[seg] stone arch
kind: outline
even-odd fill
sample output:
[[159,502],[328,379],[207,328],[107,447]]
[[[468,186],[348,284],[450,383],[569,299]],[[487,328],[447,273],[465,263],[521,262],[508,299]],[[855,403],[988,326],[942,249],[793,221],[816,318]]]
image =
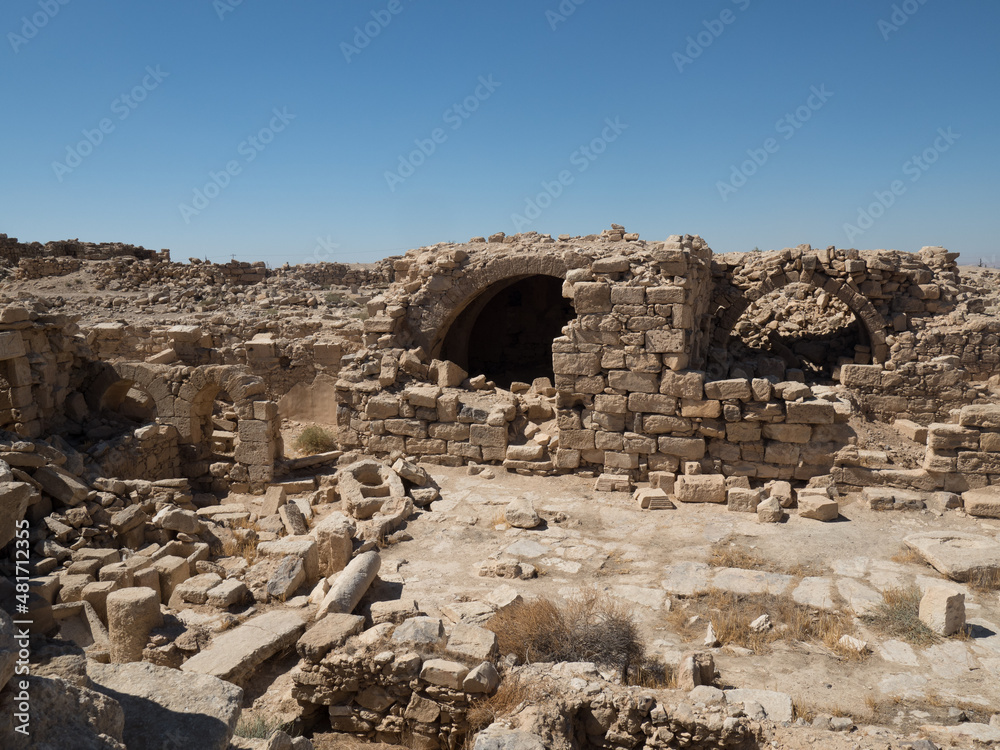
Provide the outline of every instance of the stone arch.
[[547,276],[565,280],[568,267],[563,258],[555,254],[521,253],[498,257],[478,267],[464,269],[465,275],[457,279],[445,291],[433,292],[434,276],[415,297],[408,308],[406,324],[410,338],[414,346],[421,346],[432,357],[438,356],[450,328],[464,311],[492,289],[501,290],[506,286],[531,276]]
[[105,408],[117,408],[124,400],[129,390],[134,386],[147,394],[154,401],[157,418],[172,417],[174,413],[172,393],[163,366],[140,363],[114,362],[97,363],[90,376],[88,385],[83,389],[85,400],[92,413]]
[[807,284],[824,290],[840,299],[852,312],[869,338],[874,363],[882,364],[887,361],[889,353],[886,338],[887,323],[867,298],[851,287],[818,271],[803,275],[796,279],[791,278],[784,272],[773,274],[757,284],[746,289],[729,285],[725,292],[717,294],[723,301],[716,300],[717,309],[712,341],[718,345],[725,345],[734,327],[751,302],[755,301],[794,282]]

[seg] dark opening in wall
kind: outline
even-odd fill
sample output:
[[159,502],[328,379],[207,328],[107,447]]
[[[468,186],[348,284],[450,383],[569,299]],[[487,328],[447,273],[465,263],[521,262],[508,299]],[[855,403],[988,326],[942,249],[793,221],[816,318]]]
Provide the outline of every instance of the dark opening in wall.
[[530,382],[537,377],[553,377],[552,340],[561,335],[563,326],[576,316],[571,301],[562,296],[562,280],[555,277],[537,275],[504,280],[487,288],[464,309],[449,328],[442,344],[440,357],[456,362],[473,376],[481,374],[506,389],[514,381]]

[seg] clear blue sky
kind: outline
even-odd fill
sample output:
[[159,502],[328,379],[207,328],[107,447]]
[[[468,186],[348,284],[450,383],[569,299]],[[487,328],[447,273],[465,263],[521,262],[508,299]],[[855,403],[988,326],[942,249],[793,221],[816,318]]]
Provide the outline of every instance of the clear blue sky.
[[[713,0],[704,2],[509,0],[502,2],[199,0],[160,1],[6,0],[0,13],[2,84],[6,107],[0,151],[0,231],[27,241],[73,238],[169,247],[178,261],[190,256],[288,262],[372,260],[413,247],[501,231],[588,234],[618,222],[652,240],[676,233],[701,234],[717,252],[811,245],[909,250],[939,244],[962,253],[962,261],[999,260],[1000,123],[1000,4],[993,0]],[[195,189],[211,194],[196,202]]]

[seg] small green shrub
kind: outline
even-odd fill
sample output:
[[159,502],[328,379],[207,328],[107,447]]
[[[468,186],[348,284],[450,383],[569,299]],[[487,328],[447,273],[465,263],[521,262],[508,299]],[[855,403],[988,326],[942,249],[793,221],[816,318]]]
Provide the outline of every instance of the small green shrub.
[[312,425],[304,430],[295,441],[294,445],[300,452],[310,455],[334,450],[336,446],[336,442],[333,436],[326,430],[316,425]]

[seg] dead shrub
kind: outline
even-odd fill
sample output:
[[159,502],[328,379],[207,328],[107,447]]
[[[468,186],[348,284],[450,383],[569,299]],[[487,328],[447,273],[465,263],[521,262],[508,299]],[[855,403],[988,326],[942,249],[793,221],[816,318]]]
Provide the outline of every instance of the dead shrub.
[[708,563],[714,567],[735,568],[771,572],[800,577],[820,575],[821,571],[814,566],[801,563],[787,564],[781,564],[773,562],[762,557],[755,551],[747,547],[736,537],[729,536],[714,545]]
[[593,591],[584,591],[580,598],[559,608],[549,599],[541,598],[511,606],[494,615],[484,626],[497,634],[501,654],[514,653],[522,662],[569,662],[586,661],[614,669],[627,681],[631,669],[643,662],[645,650],[638,628],[630,608],[610,598]]
[[904,564],[926,565],[924,558],[915,550],[908,546],[903,545],[890,559],[894,562]]
[[984,569],[980,568],[975,570],[969,577],[968,584],[970,588],[979,593],[988,593],[1000,591],[1000,569],[995,568],[989,569]]
[[[758,653],[766,652],[772,643],[779,640],[818,641],[845,658],[860,659],[864,656],[838,646],[840,638],[853,632],[850,618],[842,612],[813,609],[794,601],[791,597],[768,594],[740,594],[714,589],[703,595],[690,599],[687,609],[669,613],[672,624],[680,631],[691,630],[685,621],[696,615],[700,617],[698,627],[705,628],[704,620],[710,620],[720,642],[740,646]],[[750,625],[765,613],[771,619],[772,628],[756,631]]]
[[930,628],[919,619],[919,606],[922,592],[915,586],[903,588],[889,588],[882,592],[884,601],[868,614],[861,617],[862,621],[869,625],[879,633],[888,637],[901,639],[915,645],[930,645],[941,640]]
[[515,674],[503,680],[496,692],[492,695],[472,703],[466,717],[469,724],[468,737],[473,737],[476,733],[498,720],[511,715],[520,705],[536,698],[535,692],[530,684],[519,675]]
[[247,518],[239,518],[225,522],[226,526],[232,531],[232,535],[225,539],[222,546],[222,552],[224,556],[232,556],[241,557],[246,560],[249,565],[253,565],[258,556],[259,537],[257,533],[259,529],[256,523]]
[[296,449],[304,454],[309,455],[331,451],[336,448],[336,442],[333,436],[326,430],[316,425],[311,425],[303,430],[294,443]]

